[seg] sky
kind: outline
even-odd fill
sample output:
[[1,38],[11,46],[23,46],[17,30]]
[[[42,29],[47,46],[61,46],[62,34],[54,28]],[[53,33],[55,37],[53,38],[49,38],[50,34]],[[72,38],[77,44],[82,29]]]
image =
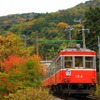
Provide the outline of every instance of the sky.
[[46,13],[55,12],[59,10],[64,10],[75,6],[80,3],[86,3],[84,2],[89,0],[0,0],[0,16],[4,16],[12,14],[17,14],[28,13],[32,12],[39,13]]

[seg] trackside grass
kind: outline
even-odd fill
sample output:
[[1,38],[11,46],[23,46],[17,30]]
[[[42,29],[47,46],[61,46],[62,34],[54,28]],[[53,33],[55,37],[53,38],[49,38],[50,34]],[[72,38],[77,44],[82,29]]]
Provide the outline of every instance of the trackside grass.
[[19,90],[14,94],[10,94],[7,96],[5,96],[5,100],[50,100],[51,99],[51,95],[49,94],[49,90],[48,89],[44,89],[40,88],[40,89],[35,88],[37,89],[31,88],[29,88],[25,90]]

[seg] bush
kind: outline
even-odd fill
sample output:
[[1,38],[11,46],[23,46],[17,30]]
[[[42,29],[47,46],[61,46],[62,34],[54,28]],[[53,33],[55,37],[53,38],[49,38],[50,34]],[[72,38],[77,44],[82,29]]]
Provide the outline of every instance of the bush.
[[14,93],[20,89],[20,90],[22,89],[26,89],[28,87],[32,87],[37,88],[35,87],[39,88],[42,82],[43,74],[44,74],[43,67],[40,63],[40,58],[36,55],[32,55],[34,56],[24,57],[14,56],[10,56],[6,59],[5,60],[3,64],[4,66],[4,72],[0,73],[0,86],[1,84],[0,90],[0,94],[3,95],[8,95],[10,93]]
[[100,85],[97,85],[96,87],[97,89],[95,93],[96,96],[100,96]]
[[8,94],[10,95],[5,97],[6,99],[15,100],[50,100],[51,96],[49,93],[49,90],[48,89],[44,89],[40,88],[39,89],[35,88],[36,89],[32,88],[29,88],[25,90],[18,90],[17,93],[13,94]]

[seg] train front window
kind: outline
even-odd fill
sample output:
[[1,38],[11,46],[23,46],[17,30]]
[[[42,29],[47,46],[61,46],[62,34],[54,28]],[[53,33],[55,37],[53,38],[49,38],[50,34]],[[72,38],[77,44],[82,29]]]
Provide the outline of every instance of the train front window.
[[83,68],[83,57],[75,57],[75,68]]
[[71,68],[72,66],[72,57],[65,57],[65,68]]
[[85,60],[86,68],[93,68],[93,57],[86,57]]

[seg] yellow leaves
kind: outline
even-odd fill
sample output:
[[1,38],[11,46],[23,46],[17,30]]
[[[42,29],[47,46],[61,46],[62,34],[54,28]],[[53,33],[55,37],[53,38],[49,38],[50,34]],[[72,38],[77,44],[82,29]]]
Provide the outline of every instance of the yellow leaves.
[[44,18],[37,18],[39,19],[35,19],[31,22],[33,23],[37,23],[38,22],[44,21]]
[[6,31],[6,34],[14,34],[12,32],[8,31]]
[[63,22],[59,22],[57,26],[60,27],[65,27],[70,26],[68,24]]
[[80,24],[77,24],[73,26],[77,27],[82,27],[82,25]]
[[77,27],[82,27],[82,25],[80,24],[76,24]]
[[0,37],[0,44],[1,44],[5,41],[5,37],[1,36]]
[[0,60],[2,60],[12,54],[17,55],[19,55],[23,53],[19,51],[22,51],[22,47],[23,45],[20,38],[17,36],[9,32],[8,31],[8,35],[6,37],[4,36],[0,36]]

